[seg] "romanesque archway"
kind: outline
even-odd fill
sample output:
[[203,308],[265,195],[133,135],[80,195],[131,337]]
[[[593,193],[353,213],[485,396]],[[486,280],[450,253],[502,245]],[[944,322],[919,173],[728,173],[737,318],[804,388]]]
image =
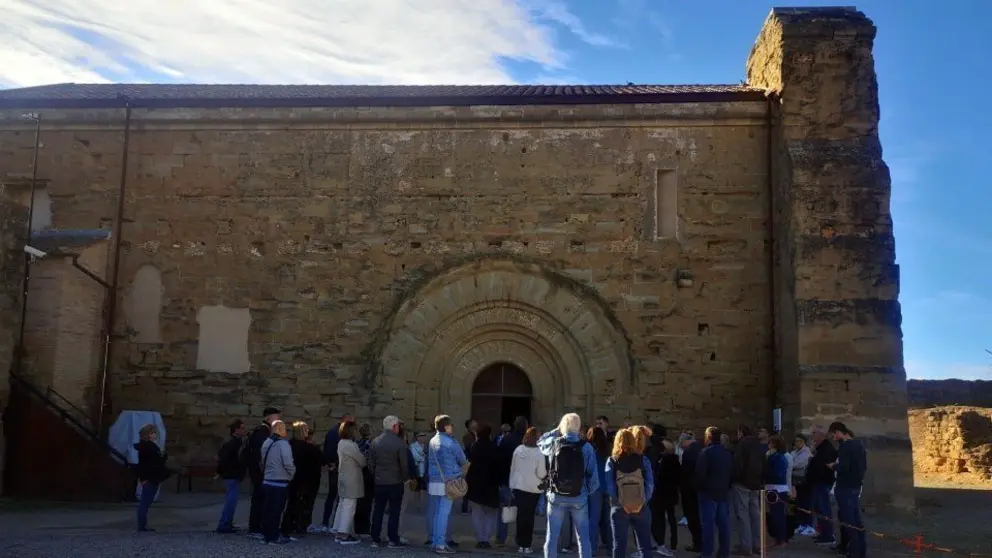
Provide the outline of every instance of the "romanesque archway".
[[620,385],[631,385],[629,341],[594,294],[583,293],[570,280],[536,264],[504,260],[484,260],[464,265],[437,276],[405,301],[392,319],[380,360],[379,385],[393,395],[393,408],[414,420],[417,428],[424,429],[439,411],[451,415],[458,426],[470,415],[472,386],[477,374],[495,363],[508,363],[526,373],[533,390],[533,423],[546,427],[555,423],[562,412],[574,411],[588,417],[596,405],[604,406],[610,392]]

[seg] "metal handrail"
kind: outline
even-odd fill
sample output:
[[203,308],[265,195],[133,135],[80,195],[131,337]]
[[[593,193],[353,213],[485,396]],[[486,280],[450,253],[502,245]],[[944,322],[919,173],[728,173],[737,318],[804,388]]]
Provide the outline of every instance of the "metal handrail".
[[52,398],[54,395],[54,398],[68,405],[73,410],[88,421],[89,419],[86,412],[55,390],[50,385],[46,390],[46,397]]
[[114,457],[127,467],[131,467],[127,457],[105,441],[93,430],[74,417],[66,410],[50,398],[36,386],[25,378],[11,371],[8,375],[21,386],[43,401],[57,413],[59,414],[62,420],[70,423],[95,443],[105,449]]

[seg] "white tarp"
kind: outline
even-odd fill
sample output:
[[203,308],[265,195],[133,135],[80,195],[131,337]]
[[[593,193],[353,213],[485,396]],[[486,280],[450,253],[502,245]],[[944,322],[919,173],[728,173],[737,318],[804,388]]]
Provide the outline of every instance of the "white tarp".
[[[134,446],[139,440],[139,432],[142,427],[148,424],[156,425],[158,432],[157,445],[164,450],[166,446],[166,431],[161,416],[158,412],[126,410],[121,412],[118,418],[109,430],[108,443],[115,449],[127,457],[130,464],[137,464],[138,458],[137,452]],[[136,487],[136,498],[140,498],[140,482]],[[161,486],[155,499],[156,502],[161,492]]]

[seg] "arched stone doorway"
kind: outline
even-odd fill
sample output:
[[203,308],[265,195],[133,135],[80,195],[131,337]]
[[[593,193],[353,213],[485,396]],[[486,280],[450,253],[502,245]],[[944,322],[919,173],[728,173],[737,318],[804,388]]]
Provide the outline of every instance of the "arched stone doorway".
[[417,429],[427,429],[435,414],[449,414],[458,428],[471,416],[473,384],[480,372],[495,364],[509,364],[525,372],[532,388],[531,422],[545,429],[553,427],[564,412],[577,412],[588,418],[599,412],[616,416],[628,416],[638,401],[631,368],[629,341],[608,307],[589,290],[538,264],[498,259],[479,260],[439,274],[404,300],[379,335],[385,335],[377,367],[377,391],[390,398],[388,407]]
[[524,416],[529,422],[532,418],[531,408],[533,396],[531,383],[525,372],[515,365],[508,363],[496,363],[482,370],[475,379],[472,386],[471,417],[482,423],[489,424],[496,433],[501,424],[512,424],[517,416]]

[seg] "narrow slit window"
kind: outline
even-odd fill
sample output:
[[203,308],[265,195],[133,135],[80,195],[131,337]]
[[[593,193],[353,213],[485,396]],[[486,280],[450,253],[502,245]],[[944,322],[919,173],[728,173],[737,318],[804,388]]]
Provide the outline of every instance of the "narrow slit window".
[[654,212],[654,239],[673,238],[678,238],[678,192],[677,175],[675,169],[662,169],[657,171],[654,198],[655,203]]

